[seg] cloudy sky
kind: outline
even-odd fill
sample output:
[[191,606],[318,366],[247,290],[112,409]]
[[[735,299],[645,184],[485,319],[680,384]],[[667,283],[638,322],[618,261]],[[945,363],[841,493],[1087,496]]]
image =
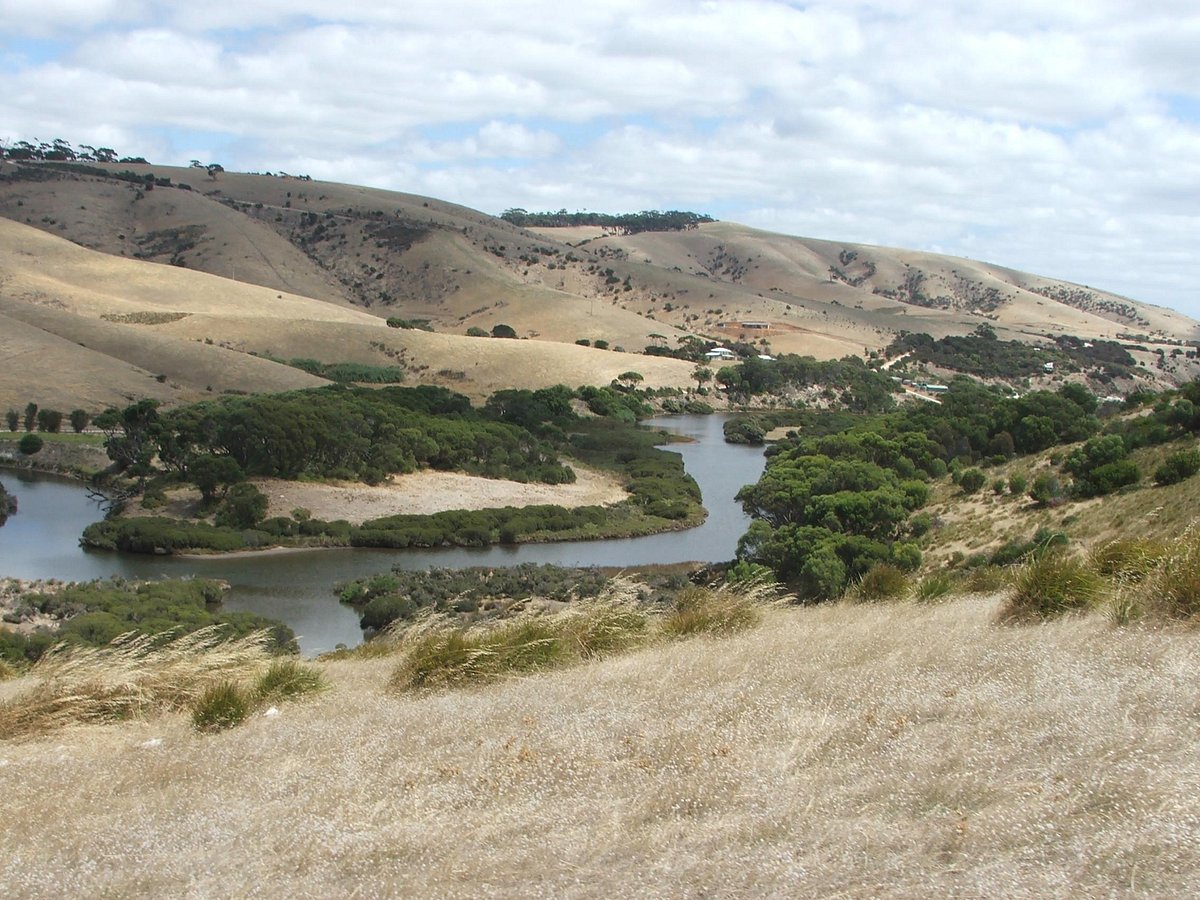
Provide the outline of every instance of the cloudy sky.
[[228,169],[289,172],[431,195],[496,213],[506,208],[591,210],[688,209],[780,232],[948,252],[1062,277],[1200,315],[1200,10],[1195,0],[905,0],[792,3],[769,0],[607,0],[591,3],[553,2],[225,0],[186,5],[148,0],[0,0],[0,140],[63,138],[165,163],[220,162]]

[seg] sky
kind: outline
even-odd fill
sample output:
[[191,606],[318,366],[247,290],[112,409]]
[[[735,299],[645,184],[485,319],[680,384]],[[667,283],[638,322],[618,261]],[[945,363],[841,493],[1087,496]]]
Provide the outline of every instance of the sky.
[[0,0],[0,141],[65,139],[167,164],[220,162],[228,170],[285,172],[433,196],[497,214],[507,208],[627,211],[682,208],[772,231],[949,253],[1086,284],[1200,316],[1200,4],[1193,0],[908,0],[793,3],[770,0],[612,0],[583,4],[539,0],[404,2],[220,0],[190,5],[143,0]]

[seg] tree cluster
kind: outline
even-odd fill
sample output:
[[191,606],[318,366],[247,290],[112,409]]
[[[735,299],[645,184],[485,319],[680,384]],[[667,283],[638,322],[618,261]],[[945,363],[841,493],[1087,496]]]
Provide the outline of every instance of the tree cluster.
[[599,226],[618,234],[628,235],[653,231],[678,231],[695,229],[699,224],[715,221],[712,217],[694,212],[649,210],[636,213],[613,214],[579,211],[570,214],[565,208],[554,212],[529,212],[520,208],[504,210],[500,218],[521,228],[544,227]]

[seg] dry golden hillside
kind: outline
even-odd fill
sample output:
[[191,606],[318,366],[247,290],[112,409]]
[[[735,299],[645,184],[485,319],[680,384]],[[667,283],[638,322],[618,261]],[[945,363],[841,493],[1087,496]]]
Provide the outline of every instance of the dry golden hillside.
[[224,391],[272,391],[321,385],[323,380],[260,356],[401,366],[409,383],[436,382],[480,398],[499,388],[606,383],[633,367],[645,377],[648,386],[687,385],[693,365],[677,360],[633,356],[559,343],[486,339],[386,327],[382,319],[365,311],[177,267],[127,259],[92,251],[32,228],[0,218],[0,317],[6,325],[0,333],[0,406],[21,407],[31,400],[47,407],[100,409],[145,397],[181,403]]
[[822,607],[778,610],[758,629],[722,640],[699,638],[579,667],[476,688],[407,695],[388,689],[393,658],[322,663],[333,688],[219,735],[199,735],[182,715],[83,728],[0,746],[4,852],[0,876],[13,896],[113,895],[416,896],[791,896],[890,897],[1192,896],[1200,886],[1200,838],[1194,797],[1200,766],[1195,634],[1112,628],[1096,616],[1031,627],[996,626],[997,599],[973,597],[934,606]]
[[[1157,348],[1200,337],[1200,325],[1180,314],[1093,289],[967,260],[905,250],[784,236],[717,221],[686,231],[615,236],[595,228],[525,230],[475,210],[426,197],[284,175],[223,173],[212,179],[203,169],[117,164],[65,168],[51,164],[0,164],[0,217],[6,218],[0,246],[0,301],[2,314],[94,351],[84,333],[89,318],[127,316],[99,352],[114,359],[106,376],[95,354],[80,354],[80,376],[66,381],[60,371],[25,373],[25,382],[45,381],[45,402],[143,396],[185,400],[209,391],[269,389],[315,383],[310,377],[192,347],[171,364],[171,337],[244,352],[403,366],[410,380],[444,383],[478,396],[493,388],[597,381],[634,369],[653,385],[688,384],[686,364],[581,352],[575,342],[600,340],[634,354],[696,333],[723,342],[748,342],[769,353],[792,352],[830,359],[882,348],[900,331],[963,335],[988,322],[1000,337],[1040,343],[1053,334],[1135,340],[1152,379]],[[11,335],[9,357],[59,359],[64,348],[49,338],[30,341]],[[521,349],[451,340],[503,324],[517,331]],[[446,342],[378,327],[385,318],[425,321]],[[26,402],[18,382],[0,394],[0,402]],[[167,376],[143,392],[137,384]],[[68,314],[51,323],[46,309]]]

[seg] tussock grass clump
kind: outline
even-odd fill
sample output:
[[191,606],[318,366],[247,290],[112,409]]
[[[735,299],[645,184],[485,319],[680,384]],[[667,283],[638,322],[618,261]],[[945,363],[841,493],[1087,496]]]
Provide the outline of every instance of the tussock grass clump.
[[908,577],[897,567],[888,563],[875,563],[847,593],[847,599],[862,602],[874,602],[899,599],[905,596],[909,589]]
[[757,625],[761,619],[760,604],[775,591],[773,586],[751,585],[741,589],[729,587],[708,588],[695,586],[683,589],[676,596],[672,609],[662,620],[661,631],[667,637],[680,637],[698,634],[736,633]]
[[1106,577],[1126,578],[1135,581],[1141,581],[1155,569],[1163,558],[1167,548],[1155,541],[1139,538],[1120,538],[1092,548],[1088,556],[1089,563],[1097,573]]
[[390,684],[395,688],[404,689],[446,686],[492,681],[503,675],[527,673],[562,665],[570,647],[548,616],[523,615],[489,626],[453,627],[428,615],[406,631],[401,648],[403,659],[393,673]]
[[750,628],[761,620],[761,607],[776,595],[775,585],[750,585],[684,588],[676,596],[670,610],[656,618],[645,605],[639,604],[637,585],[615,578],[603,596],[595,601],[577,603],[563,613],[549,615],[524,613],[491,624],[457,625],[427,613],[415,624],[382,638],[401,656],[389,683],[396,690],[458,686],[490,682],[506,676],[538,672],[634,650],[662,638],[670,639],[700,634],[730,634]]
[[1148,614],[1159,619],[1186,622],[1191,625],[1200,624],[1200,528],[1194,523],[1180,537],[1167,546],[1165,553],[1144,583],[1145,608]]
[[31,670],[33,686],[0,705],[0,740],[51,732],[67,725],[114,722],[158,711],[182,711],[192,708],[212,685],[259,670],[269,658],[272,636],[266,629],[236,638],[228,638],[226,628],[211,626],[180,636],[123,634],[104,647],[70,647],[61,644],[46,653]]
[[913,588],[913,598],[919,602],[932,602],[947,597],[952,591],[954,583],[950,575],[943,573],[933,573],[921,579]]
[[1082,560],[1072,555],[1059,552],[1041,555],[1030,560],[1018,569],[1013,579],[1012,590],[1001,610],[1000,617],[1002,621],[1045,620],[1055,618],[1066,613],[1087,610],[1099,601],[1103,592],[1103,579]]
[[255,683],[254,694],[263,702],[275,699],[293,699],[324,690],[327,686],[327,681],[318,669],[291,658],[276,658]]
[[252,700],[244,688],[233,680],[225,680],[209,685],[197,699],[192,709],[192,721],[197,730],[210,733],[227,729],[237,725],[246,719],[252,709]]
[[1003,567],[992,565],[983,565],[969,570],[962,584],[964,590],[968,593],[993,593],[1003,589],[1009,585],[1011,580],[1011,573]]

